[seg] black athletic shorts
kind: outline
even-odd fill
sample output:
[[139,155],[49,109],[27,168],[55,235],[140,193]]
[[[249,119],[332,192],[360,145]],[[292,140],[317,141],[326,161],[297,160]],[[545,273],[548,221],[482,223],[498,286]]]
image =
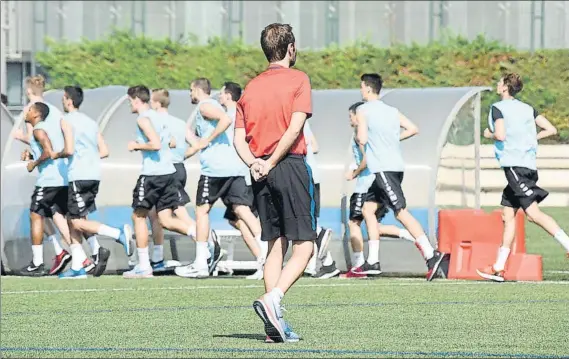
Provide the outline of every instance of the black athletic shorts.
[[376,177],[370,189],[374,194],[378,202],[379,203],[392,209],[397,214],[402,209],[406,209],[406,201],[402,190],[403,172],[380,172],[375,174]]
[[541,203],[549,194],[547,191],[537,186],[538,176],[538,171],[522,167],[505,167],[504,170],[508,185],[504,188],[502,196],[501,205],[507,207],[526,210],[534,202]]
[[252,184],[255,200],[255,205],[258,211],[262,229],[262,240],[269,241],[285,236],[288,240],[316,240],[316,215],[315,188],[312,176],[303,155],[286,155],[269,173],[266,179]]
[[378,202],[375,195],[371,190],[366,193],[353,193],[350,199],[349,218],[350,220],[361,221],[363,220],[363,216],[362,209],[365,202],[373,202],[378,203],[378,208],[375,213],[377,220],[380,221],[384,218],[387,213],[388,209],[386,205]]
[[199,207],[204,204],[208,204],[212,205],[220,198],[226,206],[230,207],[233,205],[243,205],[251,207],[253,204],[253,198],[251,195],[250,185],[248,187],[243,176],[223,177],[211,177],[202,175],[199,180],[196,197],[196,203]]
[[179,187],[179,206],[184,206],[190,202],[190,198],[185,189],[187,178],[187,174],[184,163],[175,163],[174,166],[176,170],[174,177],[176,182]]
[[62,186],[60,187],[36,187],[31,197],[30,212],[39,214],[41,216],[51,218],[55,213],[59,213],[63,215],[66,215],[68,211],[67,201],[68,195],[68,186]]
[[86,217],[90,213],[96,211],[96,206],[95,201],[99,188],[99,180],[77,180],[69,183],[68,197],[67,202],[69,214],[70,218],[74,219]]
[[179,197],[180,199],[179,189],[174,174],[168,174],[166,175],[161,175],[149,176],[141,175],[138,180],[133,192],[133,198],[132,209],[144,209],[149,210],[155,206],[157,213],[165,209],[176,209],[179,205]]

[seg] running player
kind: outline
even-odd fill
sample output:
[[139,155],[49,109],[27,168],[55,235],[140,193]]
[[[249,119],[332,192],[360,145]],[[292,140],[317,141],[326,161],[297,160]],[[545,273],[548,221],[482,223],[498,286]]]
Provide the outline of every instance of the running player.
[[[388,205],[395,213],[396,217],[411,234],[415,240],[415,243],[425,258],[428,270],[426,278],[429,282],[434,278],[445,255],[438,251],[434,250],[420,224],[410,213],[406,208],[406,201],[401,187],[405,168],[400,147],[400,141],[410,138],[418,133],[417,127],[397,109],[386,104],[378,98],[383,82],[380,75],[375,73],[361,75],[361,93],[365,103],[359,106],[357,110],[357,133],[356,137],[359,144],[364,145],[368,169],[376,176],[371,188],[380,204]],[[370,241],[379,240],[379,231],[369,234]]]
[[189,266],[176,268],[176,275],[193,278],[200,278],[208,275],[207,270],[207,238],[210,227],[209,222],[209,213],[216,200],[221,199],[227,207],[232,209],[238,218],[242,219],[254,234],[260,232],[258,222],[251,210],[253,199],[250,188],[247,184],[242,168],[242,162],[239,158],[231,141],[233,126],[233,122],[220,104],[211,97],[211,85],[209,80],[205,78],[199,78],[191,82],[191,97],[192,103],[197,105],[196,116],[196,131],[199,138],[195,146],[200,152],[201,175],[198,184],[196,199],[197,241],[196,260]]
[[[354,192],[350,198],[349,221],[350,240],[352,249],[352,266],[344,278],[362,278],[381,274],[379,259],[379,237],[384,236],[395,237],[415,241],[407,230],[391,225],[382,225],[380,222],[387,212],[387,207],[377,202],[374,192],[368,190],[376,178],[367,167],[367,163],[365,155],[365,148],[356,142],[357,123],[356,114],[357,108],[365,102],[358,102],[350,106],[349,111],[350,126],[355,130],[351,141],[352,151],[356,166],[345,174],[348,181],[356,180]],[[363,251],[364,245],[361,224],[365,220],[370,238],[378,238],[378,240],[372,239],[368,241],[368,257],[366,262]]]
[[[510,73],[501,78],[497,85],[497,92],[502,100],[493,104],[490,111],[488,119],[489,128],[484,131],[484,137],[495,140],[495,151],[496,157],[505,174],[508,183],[503,192],[502,199],[504,228],[502,245],[499,249],[495,264],[477,270],[478,274],[483,278],[499,282],[504,282],[504,273],[507,261],[516,232],[516,213],[521,208],[525,213],[529,221],[536,223],[552,236],[562,245],[569,256],[569,237],[551,217],[541,211],[538,204],[546,198],[549,193],[537,185],[538,175],[536,164],[536,154],[539,140],[556,134],[557,130],[550,122],[533,107],[514,98],[523,88],[522,78],[516,73]],[[537,134],[536,125],[542,130]]]
[[[296,47],[295,38],[290,25],[274,23],[265,27],[261,34],[261,46],[270,66],[249,82],[238,104],[234,144],[239,155],[248,166],[254,179],[253,190],[262,228],[262,240],[270,242],[264,271],[265,293],[252,305],[263,322],[266,333],[274,342],[297,341],[298,337],[283,319],[281,302],[284,295],[302,274],[313,253],[316,237],[316,223],[313,178],[305,159],[307,151],[303,132],[304,122],[312,115],[312,104],[310,80],[304,72],[291,68],[296,62]],[[292,255],[283,269],[283,263],[289,240],[293,241]]]
[[[227,208],[224,217],[232,226],[240,231],[247,246],[257,260],[258,268],[256,272],[246,278],[248,279],[259,280],[263,279],[263,268],[267,253],[268,247],[267,242],[261,241],[261,227],[258,218],[256,218],[253,228],[249,228],[245,222],[236,216],[232,208]],[[242,90],[239,84],[232,82],[226,82],[220,91],[219,99],[219,103],[225,107],[227,113],[233,122],[230,128],[229,138],[231,142],[234,137],[234,126],[236,113],[237,103],[241,96]],[[247,166],[243,163],[241,159],[237,158],[241,166],[241,172],[246,179],[250,180],[250,174]],[[247,193],[251,198],[251,202],[253,202],[253,193],[250,184],[247,188]]]
[[175,178],[175,168],[172,161],[172,155],[169,147],[171,136],[166,124],[165,118],[150,108],[150,90],[146,87],[141,85],[128,88],[127,92],[130,103],[131,111],[138,114],[137,123],[137,140],[128,142],[128,150],[133,151],[141,151],[142,157],[142,169],[141,174],[133,191],[133,218],[139,263],[130,271],[123,273],[123,278],[148,278],[153,277],[148,248],[148,229],[146,221],[150,210],[155,206],[160,223],[163,227],[182,235],[191,235],[191,228],[180,219],[173,215],[173,210],[178,208],[180,195],[178,183]]
[[[83,249],[80,243],[83,235],[88,238],[93,234],[105,236],[112,238],[123,246],[128,256],[132,256],[134,248],[134,243],[130,226],[126,224],[121,229],[108,226],[92,220],[87,219],[88,214],[96,211],[95,199],[98,192],[101,173],[101,163],[100,159],[108,156],[108,149],[96,122],[83,113],[78,111],[84,99],[83,91],[80,87],[66,86],[62,100],[65,113],[66,111],[65,121],[70,124],[73,130],[73,148],[68,150],[73,154],[69,159],[68,175],[69,189],[67,204],[71,223],[71,238],[74,243],[70,247],[72,251],[72,264],[70,270],[61,274],[60,278],[69,278],[84,277],[89,270],[81,265],[85,259]],[[97,277],[104,273],[110,253],[108,249],[101,247],[97,241],[90,246],[97,249],[93,254],[92,274]],[[55,158],[62,157],[63,153],[55,154]]]

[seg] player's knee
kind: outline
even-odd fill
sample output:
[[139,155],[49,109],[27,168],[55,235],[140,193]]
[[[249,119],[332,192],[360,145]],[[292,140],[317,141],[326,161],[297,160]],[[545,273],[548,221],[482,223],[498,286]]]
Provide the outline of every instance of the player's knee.
[[77,230],[81,230],[82,226],[82,225],[84,222],[85,221],[81,218],[73,218],[69,220],[71,221],[70,222],[72,229]]
[[206,205],[202,205],[197,207],[196,206],[195,215],[196,213],[196,218],[200,218],[208,215],[210,206]]
[[542,212],[538,209],[540,208],[527,208],[529,209],[525,210],[526,218],[527,218],[529,222],[535,223],[538,222],[538,218],[539,218]]
[[348,223],[349,227],[357,227],[361,226],[362,221],[358,219],[350,219]]
[[409,213],[407,209],[406,208],[402,208],[395,211],[395,216],[398,220],[403,217],[405,217]]
[[509,223],[515,220],[515,213],[514,211],[510,209],[507,209],[502,212],[502,219],[504,223]]

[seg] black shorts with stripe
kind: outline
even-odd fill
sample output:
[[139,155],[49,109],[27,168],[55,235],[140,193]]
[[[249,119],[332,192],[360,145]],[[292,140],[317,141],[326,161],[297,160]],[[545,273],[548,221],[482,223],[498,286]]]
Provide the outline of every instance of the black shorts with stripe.
[[179,206],[184,206],[191,202],[190,198],[185,189],[186,184],[187,180],[187,174],[186,169],[184,163],[175,163],[174,166],[176,170],[174,174],[174,178],[179,188]]
[[243,205],[251,207],[254,201],[251,187],[247,185],[244,176],[220,177],[213,177],[201,175],[198,184],[196,199],[196,205],[200,206],[206,204],[213,206],[218,199],[221,199],[226,206],[230,208],[234,205]]
[[503,191],[501,203],[502,206],[509,207],[516,209],[522,208],[524,211],[535,202],[538,203],[542,202],[549,194],[547,191],[537,186],[538,176],[538,171],[522,167],[503,167],[508,184]]
[[363,221],[363,207],[366,202],[371,202],[376,203],[378,207],[375,212],[375,215],[378,221],[380,221],[384,218],[387,213],[387,206],[377,202],[374,192],[370,191],[366,193],[353,193],[350,198],[349,219],[356,221]]
[[99,180],[79,180],[70,182],[69,185],[67,204],[70,218],[75,219],[82,218],[95,211],[96,211],[96,206],[95,202],[99,187]]
[[67,203],[68,197],[68,186],[61,186],[59,187],[36,187],[31,197],[30,212],[38,214],[43,217],[51,218],[55,213],[59,213],[63,215],[67,215],[68,209]]
[[380,172],[375,174],[376,177],[370,189],[374,194],[378,202],[392,209],[397,214],[402,209],[406,209],[406,200],[402,188],[402,184],[404,173],[402,172]]
[[132,208],[149,210],[155,206],[157,212],[167,209],[171,209],[174,210],[179,207],[179,197],[180,199],[179,187],[175,178],[174,173],[173,174],[147,176],[145,175],[140,176],[133,191],[133,199]]

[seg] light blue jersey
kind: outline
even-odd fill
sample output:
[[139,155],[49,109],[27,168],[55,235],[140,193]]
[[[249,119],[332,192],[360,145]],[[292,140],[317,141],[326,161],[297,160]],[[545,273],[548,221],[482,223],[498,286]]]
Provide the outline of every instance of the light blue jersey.
[[[237,154],[233,144],[233,126],[230,126],[226,131],[218,136],[205,148],[200,151],[200,156],[201,174],[205,176],[214,177],[227,177],[240,176],[244,175],[242,161]],[[196,127],[197,133],[200,138],[207,138],[213,133],[218,123],[218,120],[207,120],[202,116],[200,106],[208,102],[223,111],[223,107],[216,101],[210,98],[199,102],[196,114]]]
[[[55,160],[49,159],[41,163],[38,167],[39,175],[36,182],[36,187],[59,187],[68,185],[68,163],[67,159],[60,158]],[[64,148],[64,140],[63,133],[61,129],[61,122],[62,114],[56,107],[46,103],[49,108],[49,112],[48,116],[44,121],[40,121],[34,128],[34,130],[44,130],[50,140],[53,152],[61,152]],[[30,142],[30,146],[35,159],[39,158],[43,152],[43,149],[32,134]]]
[[98,145],[99,126],[95,121],[86,115],[78,111],[75,111],[67,114],[64,119],[73,127],[74,143],[75,150],[73,155],[69,160],[69,170],[68,175],[69,181],[90,180],[94,180],[99,181],[101,177],[101,164]]
[[316,159],[316,155],[314,154],[313,145],[311,140],[313,135],[311,128],[308,121],[305,121],[303,132],[306,143],[307,148],[306,161],[309,166],[310,166],[313,178],[314,184],[320,184],[320,174],[318,168]]
[[399,110],[386,104],[379,100],[374,100],[365,103],[358,107],[357,112],[363,114],[367,120],[368,132],[368,141],[366,145],[366,154],[368,167],[372,173],[387,172],[403,172],[405,167],[400,148],[400,127]]
[[176,148],[171,148],[172,158],[173,163],[183,163],[186,151],[188,147],[186,140],[186,123],[182,120],[174,116],[169,114],[166,123],[171,136],[175,138],[176,144]]
[[[367,166],[358,176],[356,180],[356,185],[353,193],[367,193],[373,182],[376,176],[370,171]],[[351,141],[352,148],[352,152],[357,166],[359,166],[363,159],[364,155],[360,150],[359,144],[357,142],[353,137]]]
[[[140,114],[138,118],[148,118],[160,139],[161,147],[159,151],[141,151],[143,159],[142,164],[142,170],[141,174],[145,176],[155,176],[171,174],[175,172],[175,168],[172,161],[172,155],[169,146],[171,136],[166,123],[168,119],[168,114],[160,114],[153,110],[150,109]],[[147,143],[148,139],[137,124],[137,136],[136,141],[140,143]]]
[[493,133],[495,128],[494,123],[496,119],[502,118],[504,122],[506,136],[504,141],[495,141],[495,155],[499,162],[501,167],[524,167],[529,169],[536,170],[537,134],[535,119],[538,115],[533,107],[516,99],[507,99],[493,104],[490,111],[488,119],[489,128]]

